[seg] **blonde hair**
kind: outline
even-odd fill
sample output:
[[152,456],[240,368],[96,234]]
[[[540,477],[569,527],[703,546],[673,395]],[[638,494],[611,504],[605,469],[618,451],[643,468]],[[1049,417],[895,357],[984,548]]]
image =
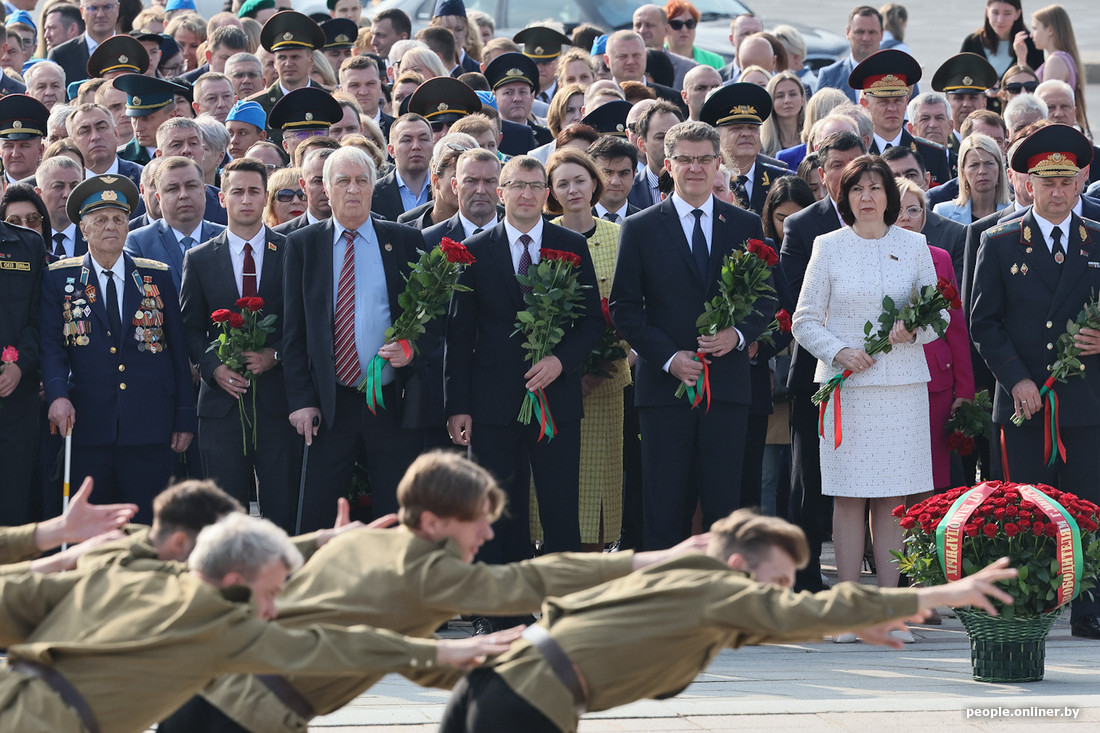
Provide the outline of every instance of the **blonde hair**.
[[[766,87],[770,97],[774,100],[775,91],[779,84],[784,81],[793,82],[799,91],[802,103],[797,114],[797,127],[800,131],[804,125],[806,113],[806,95],[805,88],[797,75],[793,71],[781,71],[771,78]],[[765,120],[761,128],[762,152],[767,155],[772,156],[783,148],[778,121],[773,107],[772,114]]]
[[768,556],[772,548],[777,548],[789,556],[798,568],[804,568],[809,560],[809,549],[806,537],[802,529],[778,517],[760,515],[751,509],[743,508],[735,511],[728,516],[715,522],[711,527],[707,554],[725,562],[734,554],[742,554],[751,568]]
[[267,184],[267,201],[263,217],[265,224],[269,227],[275,227],[282,223],[277,218],[275,212],[275,198],[278,191],[284,188],[298,188],[302,174],[299,168],[284,167],[277,169],[270,174]]
[[971,197],[970,187],[964,172],[966,156],[971,151],[979,150],[992,156],[998,165],[998,180],[996,186],[995,201],[996,205],[1007,204],[1009,200],[1007,177],[1003,155],[999,146],[993,138],[981,133],[973,133],[964,139],[960,145],[958,158],[959,176],[959,193],[953,203],[959,206],[967,204]]
[[1054,50],[1064,52],[1070,56],[1075,68],[1075,82],[1073,86],[1075,95],[1077,121],[1082,130],[1089,132],[1085,99],[1086,72],[1077,45],[1071,19],[1063,6],[1054,4],[1039,9],[1032,14],[1033,19],[1050,28]]

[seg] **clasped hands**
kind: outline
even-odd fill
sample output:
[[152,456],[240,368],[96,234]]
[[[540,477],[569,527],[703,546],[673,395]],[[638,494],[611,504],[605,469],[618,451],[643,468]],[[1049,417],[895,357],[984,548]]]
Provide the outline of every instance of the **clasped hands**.
[[[704,364],[711,364],[710,360],[706,356],[717,358],[725,355],[736,349],[740,343],[740,338],[736,329],[731,327],[720,331],[713,335],[701,336],[697,338],[698,348],[696,352],[684,350],[676,352],[669,366],[669,373],[688,386],[694,386],[702,371]],[[697,354],[706,354],[701,362],[697,357]]]

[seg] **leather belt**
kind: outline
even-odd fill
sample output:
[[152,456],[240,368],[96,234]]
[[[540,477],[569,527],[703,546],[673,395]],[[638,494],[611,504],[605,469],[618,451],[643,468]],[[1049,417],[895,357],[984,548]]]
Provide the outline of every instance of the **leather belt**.
[[10,668],[16,673],[37,678],[45,682],[77,713],[88,733],[100,733],[98,722],[84,698],[74,686],[60,673],[51,667],[25,660],[18,660],[10,663]]
[[307,722],[313,718],[316,714],[310,703],[283,677],[276,675],[256,675],[257,679],[264,685],[290,710]]
[[584,714],[587,709],[587,702],[585,693],[577,670],[564,651],[552,637],[546,629],[537,625],[532,625],[525,629],[522,636],[530,642],[544,657],[550,665],[555,674],[573,696],[574,705],[578,715]]

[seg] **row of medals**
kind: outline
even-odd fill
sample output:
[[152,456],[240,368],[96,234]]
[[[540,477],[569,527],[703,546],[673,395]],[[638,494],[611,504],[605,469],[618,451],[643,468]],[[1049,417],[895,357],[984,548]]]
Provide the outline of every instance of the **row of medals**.
[[[90,318],[91,308],[84,296],[77,296],[74,300],[71,295],[66,295],[63,310],[63,318],[64,322],[63,333],[68,344],[72,346],[85,346],[90,342],[91,324]],[[70,290],[74,286],[70,284],[65,289]],[[93,298],[89,291],[88,298]]]
[[135,327],[134,338],[139,342],[137,346],[139,351],[147,351],[154,354],[165,350],[163,327],[163,302],[160,297],[159,290],[150,276],[143,276],[143,297],[141,301],[141,309],[136,312],[132,323]]

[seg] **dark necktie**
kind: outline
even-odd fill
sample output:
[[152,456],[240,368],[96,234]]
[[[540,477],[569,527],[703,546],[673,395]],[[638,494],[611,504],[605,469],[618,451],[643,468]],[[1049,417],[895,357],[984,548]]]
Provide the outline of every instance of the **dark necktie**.
[[55,243],[55,246],[53,251],[53,255],[59,258],[64,258],[66,255],[66,251],[64,245],[65,237],[64,233],[59,232],[53,235],[53,239]]
[[107,313],[108,321],[112,334],[117,344],[121,337],[122,329],[119,302],[117,289],[115,284],[113,271],[107,271],[103,272],[107,279],[106,290],[106,299],[105,306]]
[[256,268],[254,259],[252,255],[252,249],[251,244],[246,242],[244,246],[244,255],[242,273],[242,297],[256,297],[258,293]]
[[345,386],[354,387],[359,384],[361,373],[355,337],[355,240],[358,232],[346,230],[343,235],[345,239],[345,252],[338,284],[334,323],[334,346],[336,365],[336,375],[339,382]]
[[480,233],[484,231],[484,228],[480,227],[479,227],[474,230],[473,235],[475,235]]
[[608,212],[603,216],[606,220],[613,223],[617,223],[619,216],[617,213],[612,212]]
[[1062,232],[1059,227],[1055,227],[1052,231],[1052,253],[1055,261],[1059,266],[1065,261],[1065,251],[1061,243],[1062,237]]
[[695,217],[695,222],[692,237],[692,252],[699,275],[701,279],[706,280],[707,272],[709,265],[709,253],[705,236],[701,222],[701,218],[704,213],[701,209],[695,209],[691,212]]
[[195,240],[191,237],[188,236],[181,239],[180,244],[183,252],[186,253],[194,243]]
[[744,175],[739,175],[733,182],[732,189],[738,201],[739,205],[743,208],[748,209],[750,205],[749,197],[746,187],[748,181],[748,177]]
[[[519,242],[523,245],[523,249],[520,256],[518,268],[518,274],[526,276],[532,263],[529,247],[533,240],[528,235],[524,234],[519,238]],[[520,284],[521,291],[525,294],[531,293],[531,287]]]

